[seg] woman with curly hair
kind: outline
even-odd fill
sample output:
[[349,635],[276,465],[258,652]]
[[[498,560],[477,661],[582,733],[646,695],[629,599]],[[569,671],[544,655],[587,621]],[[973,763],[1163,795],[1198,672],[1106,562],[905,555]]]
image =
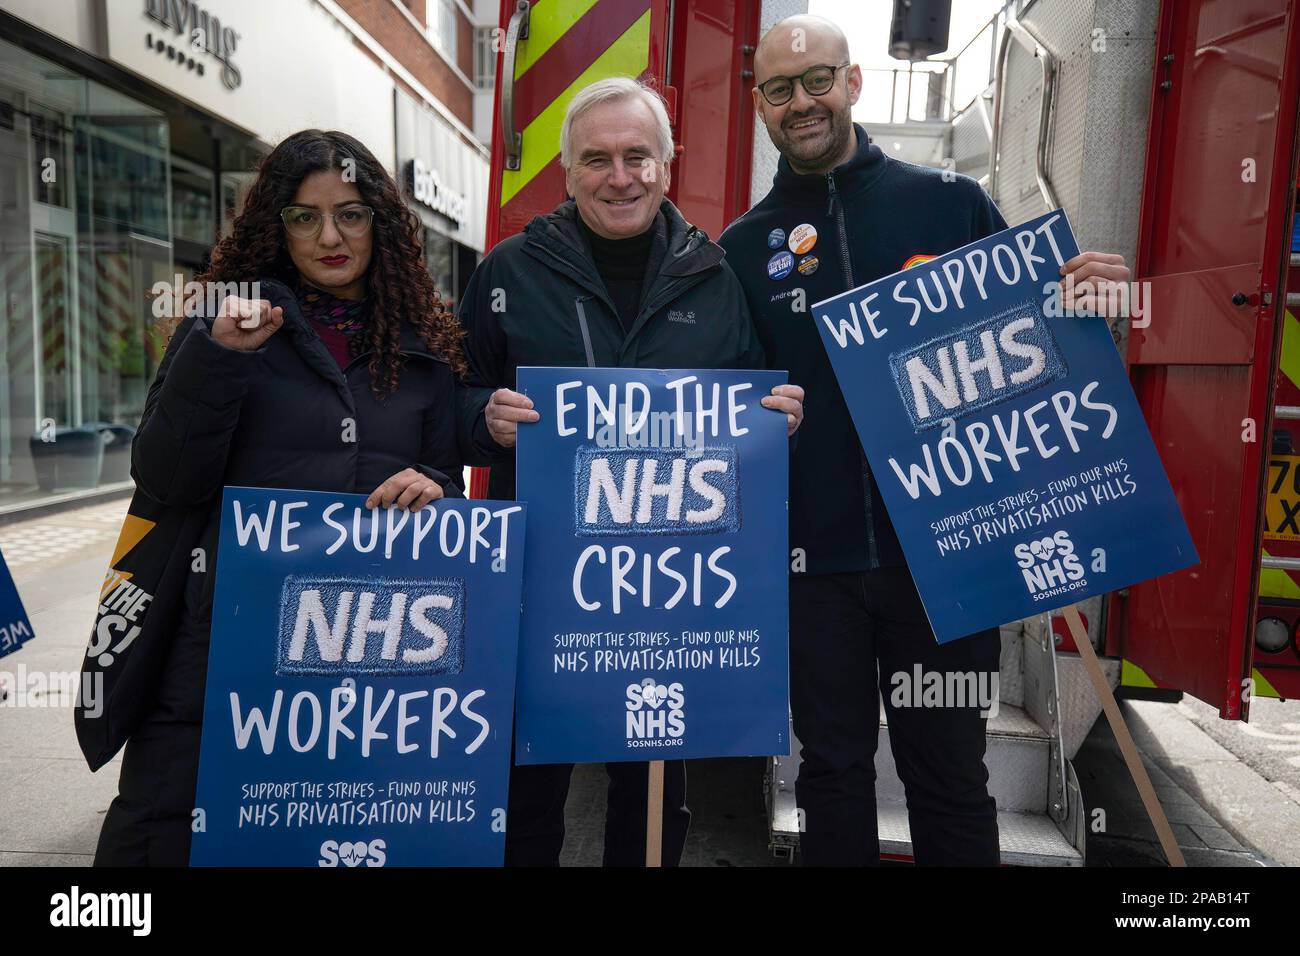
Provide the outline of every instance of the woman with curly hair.
[[456,376],[464,371],[460,326],[442,305],[423,263],[418,219],[405,205],[394,182],[366,147],[345,133],[305,130],[287,138],[266,157],[231,233],[218,244],[200,283],[238,283],[244,297],[226,297],[214,317],[189,316],[174,333],[150,391],[132,451],[132,473],[139,491],[166,507],[206,510],[201,546],[205,556],[187,576],[170,647],[161,662],[155,703],[127,740],[119,786],[100,833],[96,865],[185,865],[188,861],[206,673],[222,487],[237,485],[367,494],[367,507],[394,505],[414,510],[444,496],[460,497],[461,460],[456,441]]

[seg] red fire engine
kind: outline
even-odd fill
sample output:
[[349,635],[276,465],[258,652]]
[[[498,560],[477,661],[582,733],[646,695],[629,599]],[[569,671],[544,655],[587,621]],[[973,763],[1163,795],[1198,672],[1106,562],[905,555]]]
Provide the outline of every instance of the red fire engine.
[[[1217,707],[1225,719],[1247,719],[1251,694],[1300,697],[1300,247],[1293,220],[1298,188],[1297,111],[1300,104],[1300,0],[1012,0],[965,49],[925,75],[922,119],[914,118],[911,69],[904,122],[868,127],[886,149],[929,137],[937,160],[981,180],[1012,224],[1064,206],[1084,247],[1125,252],[1145,293],[1140,314],[1113,330],[1201,559],[1200,565],[1084,604],[1091,640],[1106,654],[1112,680],[1131,694],[1189,693]],[[564,199],[558,134],[565,107],[577,90],[606,75],[641,76],[665,94],[678,146],[670,197],[690,220],[715,237],[769,188],[776,157],[751,111],[752,56],[761,29],[807,4],[778,0],[502,0],[487,236],[489,247]],[[1062,621],[1046,619],[1003,628],[1002,715],[988,723],[990,787],[997,799],[1005,862],[1079,864],[1085,847],[1082,804],[1070,760],[1099,712]],[[880,833],[885,854],[910,854],[902,792],[884,739],[877,756]],[[773,849],[788,854],[798,840],[792,801],[796,756],[774,760],[769,785]],[[850,36],[855,52],[890,42],[890,36]],[[974,76],[978,91],[966,104],[957,94]]]

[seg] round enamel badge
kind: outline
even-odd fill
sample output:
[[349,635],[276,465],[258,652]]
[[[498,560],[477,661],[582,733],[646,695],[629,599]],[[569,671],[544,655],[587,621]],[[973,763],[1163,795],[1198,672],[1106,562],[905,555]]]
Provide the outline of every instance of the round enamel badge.
[[789,252],[783,251],[777,253],[770,258],[767,264],[767,272],[770,279],[781,280],[788,276],[794,268],[794,256]]
[[798,260],[797,271],[802,275],[809,276],[815,273],[819,267],[820,263],[818,257],[809,253]]
[[789,234],[789,248],[796,255],[801,255],[810,252],[817,242],[818,234],[816,228],[810,224],[806,223],[797,226]]
[[781,248],[785,242],[786,238],[786,234],[784,230],[780,228],[776,228],[771,231],[767,238],[767,244],[769,248],[774,249]]

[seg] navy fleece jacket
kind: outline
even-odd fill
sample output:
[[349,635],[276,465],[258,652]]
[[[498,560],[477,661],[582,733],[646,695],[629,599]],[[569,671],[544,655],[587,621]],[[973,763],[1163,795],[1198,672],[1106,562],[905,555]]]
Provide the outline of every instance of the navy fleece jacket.
[[769,195],[725,231],[719,240],[727,254],[727,263],[740,280],[770,368],[788,369],[791,382],[805,388],[805,417],[790,461],[790,548],[801,549],[807,567],[793,566],[810,574],[850,572],[906,563],[814,322],[811,304],[904,269],[917,258],[939,255],[1007,228],[995,205],[974,180],[953,173],[891,159],[858,126],[855,157],[827,174],[798,175],[782,157]]

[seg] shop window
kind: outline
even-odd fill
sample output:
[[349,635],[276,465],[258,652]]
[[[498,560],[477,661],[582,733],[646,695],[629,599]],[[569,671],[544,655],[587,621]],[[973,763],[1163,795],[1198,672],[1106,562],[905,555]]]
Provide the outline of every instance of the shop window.
[[0,59],[5,65],[0,113],[0,207],[0,300],[9,305],[0,319],[0,505],[40,501],[48,494],[128,481],[130,437],[137,423],[168,332],[151,310],[149,292],[157,281],[172,281],[173,243],[168,202],[170,179],[167,119],[160,111],[1,40]]
[[76,386],[72,356],[76,353],[75,330],[70,320],[72,312],[69,299],[71,280],[67,240],[63,237],[38,234],[34,238],[36,277],[37,328],[39,332],[39,344],[36,352],[37,420],[58,426],[74,422],[77,416],[75,396]]
[[454,0],[428,0],[427,8],[428,34],[430,40],[451,64],[457,63],[457,12]]
[[496,63],[496,54],[493,48],[493,38],[496,28],[489,26],[475,28],[474,69],[474,81],[476,89],[485,90],[490,90],[494,87]]
[[214,177],[210,170],[174,155],[171,159],[172,213],[173,232],[177,237],[207,246],[214,242],[216,227],[214,204]]
[[34,195],[37,202],[66,208],[68,204],[68,192],[66,186],[72,171],[68,161],[69,131],[63,114],[33,104],[30,109],[29,120],[33,152]]
[[453,241],[438,232],[425,228],[424,233],[424,248],[426,267],[445,306],[450,309],[454,306],[455,292],[455,267]]

